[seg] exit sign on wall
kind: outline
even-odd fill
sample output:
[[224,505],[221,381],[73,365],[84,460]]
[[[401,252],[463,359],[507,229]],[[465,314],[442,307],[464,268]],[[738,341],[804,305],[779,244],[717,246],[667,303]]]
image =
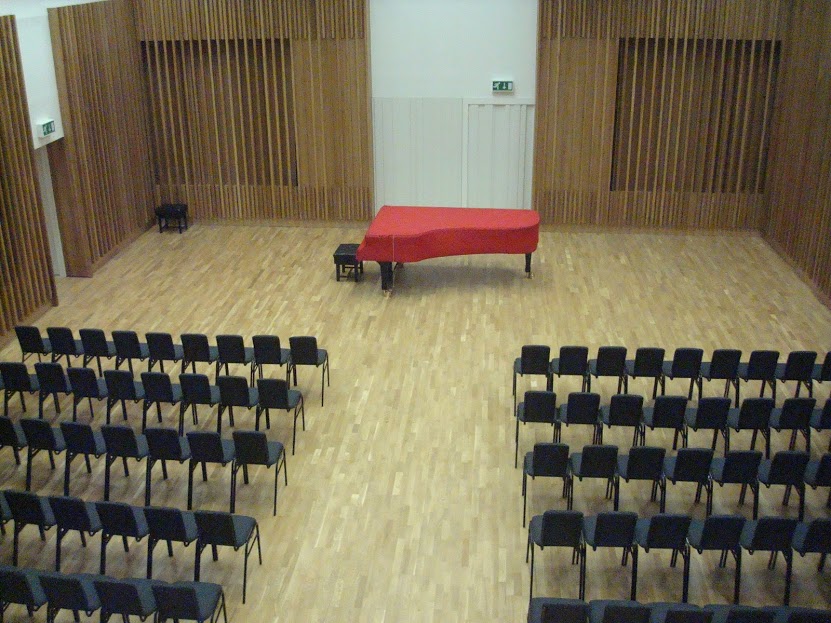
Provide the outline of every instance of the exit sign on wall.
[[492,80],[492,92],[497,93],[512,93],[513,91],[514,85],[513,81],[508,81]]

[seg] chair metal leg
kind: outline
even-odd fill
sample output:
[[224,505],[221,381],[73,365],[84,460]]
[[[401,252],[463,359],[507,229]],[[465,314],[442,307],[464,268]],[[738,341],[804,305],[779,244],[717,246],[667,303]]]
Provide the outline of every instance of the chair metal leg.
[[734,593],[734,603],[739,605],[740,601],[740,593],[741,571],[741,548],[739,545],[734,552],[734,556],[736,561],[735,580]]
[[523,468],[522,486],[523,508],[523,527],[527,526],[526,525],[526,517],[527,499],[526,495],[527,491],[527,474]]
[[632,569],[631,590],[631,594],[630,599],[634,602],[637,598],[637,584],[638,562],[638,545],[633,545],[631,549],[632,555]]
[[690,570],[690,560],[691,552],[689,546],[685,545],[681,553],[683,561],[683,573],[682,596],[682,603],[687,603],[688,601]]
[[274,494],[273,497],[273,515],[276,516],[277,500],[277,496],[279,469],[279,464],[275,464],[275,469]]
[[515,468],[517,467],[518,455],[518,448],[519,426],[519,420],[516,416],[515,435]]

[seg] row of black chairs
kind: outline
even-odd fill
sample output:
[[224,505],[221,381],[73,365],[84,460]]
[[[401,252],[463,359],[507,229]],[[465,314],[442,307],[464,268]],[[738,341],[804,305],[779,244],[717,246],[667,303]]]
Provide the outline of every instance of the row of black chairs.
[[578,590],[580,600],[585,598],[587,548],[595,550],[599,547],[623,548],[622,564],[627,566],[630,555],[632,559],[631,600],[637,599],[637,578],[638,550],[664,549],[672,552],[671,567],[675,567],[679,554],[683,561],[682,603],[688,601],[691,550],[721,552],[719,567],[724,568],[730,554],[736,561],[733,602],[740,603],[741,560],[743,549],[750,554],[758,551],[770,553],[769,568],[773,568],[778,553],[782,554],[786,561],[784,604],[789,605],[794,551],[802,557],[809,553],[820,553],[819,572],[823,569],[826,557],[831,551],[831,519],[816,519],[808,523],[781,517],[763,517],[757,520],[748,520],[738,515],[712,515],[701,521],[681,514],[660,514],[647,518],[640,518],[633,512],[605,512],[586,517],[579,511],[549,510],[532,518],[529,525],[525,562],[530,558],[530,597],[533,598],[534,558],[535,547],[566,547],[572,549],[572,563],[580,567]]
[[140,435],[128,426],[106,425],[97,430],[87,424],[75,422],[62,422],[59,428],[50,426],[48,422],[38,419],[23,418],[18,422],[0,416],[0,447],[9,446],[13,449],[16,461],[20,464],[19,450],[27,449],[26,490],[31,490],[33,457],[42,450],[48,453],[51,467],[55,469],[54,455],[65,451],[64,495],[69,495],[71,464],[75,457],[84,456],[87,472],[91,473],[90,456],[105,457],[104,500],[109,500],[111,467],[118,459],[122,460],[125,476],[129,476],[127,459],[146,460],[145,506],[151,502],[152,468],[161,461],[164,479],[168,478],[167,461],[189,462],[188,509],[192,508],[193,490],[193,474],[198,466],[202,466],[203,480],[207,480],[206,463],[231,464],[230,512],[234,513],[235,507],[237,473],[242,468],[244,481],[248,485],[248,465],[275,466],[274,501],[274,515],[276,510],[278,476],[281,469],[287,486],[287,470],[285,449],[281,442],[268,440],[265,433],[256,431],[235,431],[232,439],[222,439],[219,433],[207,431],[192,431],[182,438],[174,428],[148,428]]
[[177,582],[173,583],[137,578],[117,579],[103,575],[83,574],[67,574],[4,566],[0,566],[0,622],[5,609],[11,604],[18,604],[26,607],[30,617],[45,604],[47,623],[53,623],[61,610],[71,610],[78,621],[78,612],[84,612],[89,616],[100,610],[100,623],[107,623],[112,616],[121,616],[126,623],[133,616],[162,622],[168,619],[218,622],[221,617],[227,623],[227,616],[224,593],[221,585],[204,582]]
[[112,331],[112,341],[107,340],[102,329],[81,329],[79,333],[81,340],[76,340],[71,329],[64,327],[47,327],[47,338],[43,337],[36,326],[17,326],[15,329],[24,361],[33,354],[40,360],[43,355],[50,355],[53,363],[65,357],[69,366],[72,357],[82,357],[82,366],[86,367],[95,358],[100,376],[103,376],[101,358],[114,359],[116,370],[125,362],[133,373],[132,360],[148,361],[148,372],[158,363],[163,373],[165,361],[180,362],[184,373],[189,366],[195,374],[197,363],[215,364],[217,377],[223,368],[227,374],[232,363],[250,366],[250,382],[253,386],[256,373],[262,378],[264,365],[286,366],[286,381],[293,374],[294,385],[297,385],[297,365],[322,367],[321,388],[321,405],[324,399],[324,378],[329,383],[329,366],[328,351],[319,348],[315,336],[292,336],[289,340],[290,349],[281,348],[279,337],[271,335],[257,335],[252,338],[253,347],[246,347],[242,336],[233,334],[216,336],[216,346],[210,345],[207,335],[191,333],[181,335],[181,344],[175,344],[170,333],[152,332],[145,334],[146,342],[140,342],[135,331]]
[[181,543],[186,547],[195,543],[194,581],[200,580],[202,551],[211,546],[214,561],[218,560],[218,547],[231,547],[235,550],[244,549],[243,604],[246,596],[248,558],[255,546],[262,565],[259,526],[253,517],[217,511],[187,511],[165,507],[143,507],[108,501],[88,502],[76,497],[60,496],[43,497],[27,492],[7,490],[0,493],[11,514],[13,525],[13,541],[12,564],[17,567],[19,559],[19,535],[26,525],[37,526],[43,541],[47,530],[57,528],[55,563],[55,571],[60,571],[63,540],[69,532],[78,531],[83,548],[87,543],[87,537],[101,533],[101,544],[99,573],[106,574],[107,546],[112,537],[121,537],[125,550],[129,551],[129,539],[141,540],[147,536],[147,553],[146,578],[153,578],[153,550],[159,542],[166,541],[169,557],[173,556],[172,543]]
[[806,386],[809,396],[813,395],[813,382],[831,381],[831,350],[827,353],[822,364],[816,363],[817,353],[813,351],[794,351],[789,354],[785,363],[779,363],[780,352],[773,350],[752,350],[748,362],[741,362],[742,351],[734,349],[716,349],[709,362],[703,362],[703,350],[699,348],[677,348],[671,360],[665,359],[665,349],[654,347],[637,348],[634,359],[627,359],[627,348],[622,346],[603,346],[598,349],[596,358],[590,360],[588,348],[583,346],[562,346],[558,357],[551,359],[551,347],[544,345],[524,345],[521,350],[521,356],[515,360],[513,370],[513,393],[515,400],[517,375],[543,375],[547,381],[547,389],[553,389],[553,376],[581,376],[583,391],[590,391],[592,378],[609,377],[618,378],[618,393],[628,393],[628,379],[653,378],[653,399],[659,388],[665,393],[666,380],[682,379],[689,380],[688,399],[692,399],[694,387],[698,387],[699,401],[702,396],[702,381],[725,380],[724,397],[729,396],[731,385],[735,390],[735,405],[739,405],[740,381],[761,381],[760,397],[764,395],[765,389],[769,385],[774,401],[776,398],[776,381],[796,381],[795,396],[799,396],[801,386]]
[[650,604],[623,600],[594,600],[590,602],[560,598],[533,598],[529,606],[528,623],[826,623],[831,617],[831,612],[825,610],[784,606],[758,608],[736,605],[712,604],[701,607],[692,604],[660,602]]
[[520,423],[544,423],[553,426],[553,441],[560,441],[562,425],[585,425],[593,427],[593,443],[602,443],[604,427],[620,426],[633,428],[633,446],[646,444],[646,430],[665,429],[674,431],[673,449],[677,449],[679,437],[684,448],[688,445],[689,430],[713,430],[712,447],[714,451],[720,435],[724,438],[725,455],[730,447],[730,431],[752,431],[751,449],[755,449],[757,434],[761,433],[765,440],[765,455],[769,458],[772,432],[791,431],[788,449],[795,449],[798,432],[803,434],[806,444],[806,452],[810,452],[810,430],[831,430],[831,397],[821,409],[816,408],[816,400],[811,397],[787,398],[781,407],[777,408],[772,398],[761,397],[745,399],[740,408],[732,407],[730,399],[721,397],[704,397],[693,407],[689,407],[687,398],[680,396],[657,396],[652,406],[644,408],[644,397],[636,394],[614,394],[607,405],[601,406],[600,394],[589,392],[571,392],[566,402],[558,407],[556,393],[548,390],[528,390],[516,409],[515,462],[517,466]]

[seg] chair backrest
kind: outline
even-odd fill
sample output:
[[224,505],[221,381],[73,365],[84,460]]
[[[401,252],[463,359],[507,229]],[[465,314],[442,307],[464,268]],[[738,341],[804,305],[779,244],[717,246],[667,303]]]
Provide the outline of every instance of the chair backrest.
[[127,370],[104,370],[104,376],[108,392],[111,399],[135,400],[137,396],[134,380],[132,374]]
[[203,334],[186,333],[181,335],[183,349],[185,359],[189,361],[197,361],[204,362],[210,360],[210,348],[207,336]]
[[643,480],[657,480],[661,477],[666,450],[660,447],[638,446],[633,446],[630,450],[628,456],[626,477],[630,479]]
[[214,431],[192,431],[187,433],[187,437],[191,452],[191,460],[198,462],[223,462],[224,456],[221,435]]
[[115,330],[112,334],[113,341],[117,355],[121,358],[127,359],[138,358],[142,357],[139,339],[137,333],[133,331]]
[[179,375],[179,379],[184,401],[189,404],[211,404],[212,400],[210,382],[207,375],[201,374],[184,373]]
[[704,397],[699,402],[694,417],[695,427],[719,429],[725,429],[731,405],[731,398],[721,397]]
[[559,375],[570,375],[583,376],[587,373],[588,365],[588,348],[584,346],[562,346],[559,351]]
[[32,391],[32,386],[29,373],[25,364],[21,362],[0,362],[0,376],[6,391]]
[[235,534],[234,515],[230,513],[215,511],[198,511],[194,513],[199,533],[200,541],[216,545],[236,546]]
[[569,445],[558,443],[535,443],[532,455],[532,464],[534,476],[551,477],[563,477],[567,474],[568,465]]
[[831,429],[831,396],[826,401],[816,421],[812,420],[811,425],[818,430],[826,430]]
[[578,547],[581,541],[583,517],[583,512],[568,510],[548,510],[543,513],[541,532],[541,545],[546,546],[555,546]]
[[796,528],[793,540],[793,546],[795,550],[801,553],[831,553],[831,518],[818,518],[806,523],[799,523]]
[[656,347],[639,347],[636,351],[633,367],[634,376],[639,377],[655,377],[660,375],[662,371],[662,367],[665,356],[665,349]]
[[16,326],[15,331],[21,351],[24,355],[30,353],[39,353],[44,354],[48,352],[39,329],[34,326]]
[[807,381],[812,378],[813,370],[817,355],[816,351],[793,351],[789,353],[786,361],[783,380],[788,380]]
[[56,524],[56,519],[52,510],[46,499],[29,492],[21,491],[6,490],[5,495],[10,511],[15,521],[22,524],[36,524],[50,526]]
[[61,422],[60,426],[66,445],[68,451],[75,454],[96,454],[99,450],[96,446],[94,433],[92,427],[88,424],[77,422]]
[[726,483],[750,483],[755,480],[758,472],[759,465],[762,459],[762,452],[750,450],[731,450],[726,453],[724,467],[719,482]]
[[249,388],[247,378],[239,376],[218,376],[216,380],[219,388],[220,398],[220,403],[227,406],[248,406],[249,402]]
[[714,612],[714,616],[726,609],[726,613],[716,620],[722,623],[773,623],[776,616],[776,609],[772,608],[753,607],[737,605],[725,606],[721,605],[717,606],[713,606],[707,605],[705,610]]
[[37,570],[0,565],[0,599],[2,603],[28,604],[38,607],[45,603],[47,599],[40,582],[40,576]]
[[61,364],[56,362],[37,362],[34,365],[37,378],[41,393],[46,394],[58,392],[63,393],[67,393],[71,392],[71,386],[68,380]]
[[813,478],[814,484],[818,486],[831,486],[831,452],[823,454],[817,463],[817,468]]
[[584,602],[580,602],[576,600],[559,600],[555,601],[549,601],[541,605],[539,623],[585,623],[587,619],[589,605]]
[[112,614],[121,615],[127,615],[146,616],[155,612],[157,608],[155,598],[151,589],[152,583],[138,579],[129,579],[119,580],[103,576],[92,581],[101,603],[102,611]]
[[703,550],[707,549],[732,550],[738,546],[745,520],[745,518],[737,515],[711,515],[704,520],[703,530],[701,537],[701,542],[696,546]]
[[266,464],[268,459],[268,441],[265,433],[258,431],[233,431],[233,438],[237,456],[238,463],[243,464]]
[[582,448],[581,469],[580,477],[614,478],[617,466],[618,447],[614,445],[587,445]]
[[699,374],[703,355],[703,350],[699,348],[677,348],[674,353],[672,363],[671,372],[671,376],[675,378],[697,378]]
[[692,519],[689,515],[664,513],[652,516],[649,521],[649,528],[647,534],[647,540],[646,547],[664,549],[682,549],[685,545],[690,524]]
[[54,353],[62,355],[68,355],[77,356],[82,354],[77,347],[72,331],[66,327],[47,327],[47,333]]
[[524,417],[526,422],[554,423],[557,417],[556,402],[556,395],[553,391],[530,390],[525,392],[523,401]]
[[813,410],[816,405],[816,399],[809,397],[793,397],[785,399],[783,403],[779,417],[778,423],[781,428],[792,429],[801,429],[808,428]]
[[100,608],[100,601],[92,583],[92,576],[81,574],[66,574],[42,572],[40,576],[40,581],[49,603],[50,610],[63,609],[92,612]]
[[138,538],[142,538],[149,533],[148,525],[143,508],[120,502],[98,501],[95,505],[103,526],[104,532],[108,534]]
[[792,485],[797,486],[801,484],[811,456],[807,452],[786,450],[775,453],[771,462],[767,480],[767,484],[771,484]]
[[775,378],[776,368],[779,357],[779,352],[772,350],[755,350],[751,352],[748,363],[746,377],[749,380],[772,380]]
[[820,370],[818,381],[827,381],[831,380],[831,351],[827,352]]
[[713,351],[709,369],[709,379],[734,379],[737,377],[742,351],[737,349],[717,349]]
[[775,403],[773,399],[768,397],[754,397],[745,399],[742,403],[740,407],[738,419],[739,428],[750,429],[767,429],[771,414],[775,407]]
[[147,427],[144,432],[148,444],[149,454],[153,459],[170,460],[176,460],[180,461],[191,457],[191,455],[187,437],[179,437],[177,430],[171,428],[153,427]]
[[617,602],[615,603],[610,603],[604,608],[603,615],[600,623],[649,623],[651,612],[651,607],[635,602]]
[[67,369],[67,373],[72,389],[73,393],[76,398],[99,398],[99,389],[98,380],[93,370],[89,368],[75,368],[71,367]]
[[[519,370],[521,374],[536,374],[547,375],[549,370],[550,356],[550,347],[545,345],[525,345],[521,347],[520,366]],[[292,360],[295,361],[295,346],[293,340],[291,344]]]
[[799,607],[792,607],[782,606],[777,609],[778,614],[775,619],[776,623],[828,623],[828,611],[824,609],[815,609]]
[[25,434],[21,440],[20,432],[15,427],[12,419],[4,416],[0,416],[0,448],[6,446],[19,448],[26,445]]
[[245,363],[245,349],[243,337],[239,335],[223,334],[225,335],[218,335],[216,339],[218,350],[218,354],[220,361],[228,363]]
[[793,535],[798,523],[796,519],[774,516],[764,516],[757,521],[745,523],[744,531],[752,530],[752,538],[749,543],[742,539],[742,545],[752,551],[788,551],[791,547]]
[[172,384],[170,376],[166,373],[160,372],[141,372],[141,380],[145,393],[145,400],[152,402],[173,402],[174,398]]
[[601,346],[598,351],[595,370],[598,376],[622,376],[625,371],[625,363],[627,348],[620,346]]
[[59,528],[70,530],[80,530],[90,532],[95,532],[101,528],[101,523],[95,506],[77,497],[51,496],[48,499]]
[[679,428],[683,425],[688,399],[684,396],[657,396],[652,407],[653,411],[653,423],[656,427],[665,428]]
[[663,623],[709,623],[712,621],[714,614],[700,609],[683,609],[679,608],[675,609],[670,608],[666,613]]
[[568,423],[573,424],[586,424],[593,425],[597,423],[600,406],[600,394],[592,392],[573,392],[569,394],[567,402],[567,411]]
[[255,335],[252,339],[253,344],[255,361],[259,364],[276,364],[280,365],[285,363],[282,356],[282,350],[279,337],[272,335]]
[[640,424],[643,412],[643,404],[644,400],[642,395],[632,394],[617,394],[612,396],[609,407],[609,424],[623,426],[637,426]]
[[594,545],[605,547],[630,547],[634,541],[635,529],[638,517],[637,513],[631,512],[609,511],[597,514],[594,537]]
[[127,426],[119,425],[104,425],[100,428],[105,441],[107,453],[111,455],[133,457],[137,456],[139,450],[138,445],[138,438],[133,429]]
[[[154,584],[152,589],[155,595],[160,620],[173,619],[197,619],[201,610],[197,593],[197,583],[183,582],[178,582],[171,584]],[[221,586],[211,584],[207,585],[219,590],[212,591],[218,596],[222,591]]]
[[318,347],[316,338],[312,336],[293,336],[289,338],[290,345],[291,359],[293,364],[302,365],[317,365],[317,355]]
[[50,425],[48,421],[34,418],[21,418],[19,422],[23,430],[28,446],[35,449],[48,450],[56,451],[58,448],[57,440],[54,429]]
[[707,482],[714,453],[712,449],[708,448],[680,448],[675,458],[675,469],[673,475],[673,481],[678,481],[702,483]]
[[150,358],[156,360],[173,360],[176,358],[174,345],[172,337],[169,333],[155,332],[150,332],[145,335],[147,342]]
[[259,393],[259,403],[262,408],[288,409],[289,405],[288,390],[289,390],[288,383],[283,379],[262,378],[257,380],[257,386]]
[[161,540],[166,540],[189,543],[197,539],[199,535],[198,527],[193,512],[180,510],[176,508],[162,507],[147,507],[143,508],[151,538]]
[[100,329],[95,329],[85,328],[79,330],[80,338],[86,355],[103,356],[107,356],[109,353],[106,337],[104,331]]

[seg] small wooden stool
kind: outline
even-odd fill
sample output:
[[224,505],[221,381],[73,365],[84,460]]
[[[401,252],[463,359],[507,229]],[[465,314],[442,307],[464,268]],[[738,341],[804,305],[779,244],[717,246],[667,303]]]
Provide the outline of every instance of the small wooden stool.
[[358,244],[343,243],[338,246],[333,256],[336,270],[336,281],[340,281],[341,276],[347,278],[352,274],[356,282],[360,281],[363,270],[363,262],[356,261],[356,253],[359,246]]
[[170,221],[175,220],[177,221],[178,230],[180,234],[188,228],[188,209],[187,204],[163,204],[155,209],[155,215],[157,216],[160,233],[170,226]]

